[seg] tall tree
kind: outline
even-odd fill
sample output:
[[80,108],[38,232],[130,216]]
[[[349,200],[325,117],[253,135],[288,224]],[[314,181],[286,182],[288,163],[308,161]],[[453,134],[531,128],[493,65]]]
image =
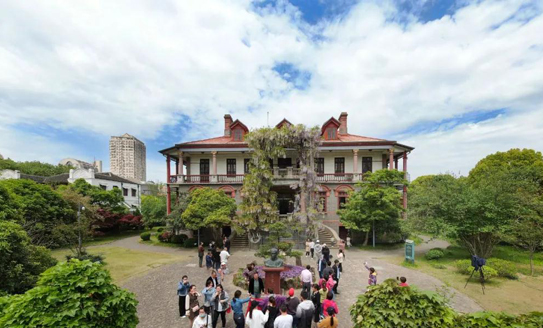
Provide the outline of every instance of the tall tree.
[[124,198],[120,189],[116,188],[109,190],[104,190],[100,187],[91,185],[83,179],[78,179],[68,186],[61,186],[59,189],[69,188],[84,196],[90,197],[91,203],[104,210],[115,213],[127,213],[127,208],[124,204]]
[[406,185],[407,181],[404,178],[404,173],[396,170],[388,170],[385,169],[374,172],[367,172],[364,176],[364,181],[357,184],[357,190],[350,194],[349,199],[344,208],[338,211],[342,224],[348,229],[365,232],[366,236],[364,244],[367,245],[369,238],[369,233],[374,225],[383,225],[392,226],[396,225],[403,210],[400,193],[396,187],[398,185]]
[[219,229],[225,226],[230,225],[235,214],[236,208],[235,200],[226,195],[223,191],[206,187],[197,189],[191,192],[191,199],[186,209],[181,216],[184,225],[187,229],[196,230],[203,228],[214,228],[216,231],[214,238],[219,241],[221,234]]
[[166,224],[167,210],[167,197],[164,195],[162,196],[144,195],[141,198],[141,212],[145,226],[150,227],[158,226],[162,226]]
[[60,241],[55,238],[54,231],[58,226],[65,224],[72,224],[75,220],[75,214],[66,201],[62,198],[60,194],[52,190],[50,186],[35,183],[34,181],[23,179],[17,180],[12,179],[0,181],[0,188],[4,187],[8,192],[13,205],[20,215],[18,222],[28,234],[31,239],[33,244],[49,247],[56,247],[61,246]]

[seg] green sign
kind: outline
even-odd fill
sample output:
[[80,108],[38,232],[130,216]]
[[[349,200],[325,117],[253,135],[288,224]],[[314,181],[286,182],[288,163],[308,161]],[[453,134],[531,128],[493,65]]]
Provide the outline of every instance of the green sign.
[[409,262],[414,263],[415,259],[415,246],[414,241],[410,240],[406,240],[405,249],[405,260]]

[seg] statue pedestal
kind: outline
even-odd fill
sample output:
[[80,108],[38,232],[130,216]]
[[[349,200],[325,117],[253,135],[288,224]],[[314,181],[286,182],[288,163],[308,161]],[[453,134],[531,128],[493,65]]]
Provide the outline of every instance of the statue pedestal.
[[274,294],[282,294],[281,291],[281,282],[280,273],[285,270],[284,267],[275,268],[271,267],[263,267],[262,269],[265,273],[265,286],[266,292],[268,289],[272,289]]

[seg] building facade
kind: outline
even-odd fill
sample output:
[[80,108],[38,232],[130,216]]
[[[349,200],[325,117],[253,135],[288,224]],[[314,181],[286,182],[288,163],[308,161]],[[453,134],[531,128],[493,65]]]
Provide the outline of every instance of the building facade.
[[100,160],[95,160],[92,164],[84,161],[73,158],[63,158],[59,163],[59,165],[71,166],[78,169],[93,169],[97,172],[102,172],[102,161]]
[[133,136],[126,133],[121,136],[112,136],[110,140],[110,170],[112,173],[124,178],[139,182],[146,180],[146,148],[144,143]]
[[54,185],[65,184],[70,184],[74,182],[78,179],[83,179],[88,183],[106,190],[119,189],[122,193],[125,206],[130,209],[135,209],[140,207],[141,203],[141,185],[108,172],[102,173],[96,172],[91,168],[89,169],[72,169],[67,173],[47,177],[23,174],[16,170],[0,170],[0,180],[11,179],[25,179],[32,180],[38,183]]
[[[362,178],[364,173],[387,168],[401,170],[408,176],[407,167],[408,154],[415,148],[394,141],[348,134],[348,113],[342,112],[338,119],[330,118],[321,126],[322,142],[319,149],[319,156],[315,160],[315,168],[320,185],[319,197],[322,209],[321,222],[344,238],[346,231],[341,225],[337,211],[348,199],[349,193]],[[170,148],[159,151],[166,157],[167,175],[167,194],[190,191],[205,186],[220,189],[235,199],[238,204],[242,201],[240,193],[244,178],[248,171],[248,163],[251,157],[251,151],[243,137],[250,131],[240,120],[233,121],[228,113],[224,118],[225,130],[223,136],[178,144]],[[295,151],[287,151],[287,157],[273,160],[272,168],[275,179],[273,189],[277,194],[279,215],[287,215],[293,212],[296,191],[291,189],[290,185],[299,179],[300,174]],[[403,206],[407,208],[407,194],[404,186],[398,186],[399,192],[403,192]],[[286,124],[292,124],[285,119],[275,126],[279,128]],[[171,210],[171,204],[168,204],[168,214]]]

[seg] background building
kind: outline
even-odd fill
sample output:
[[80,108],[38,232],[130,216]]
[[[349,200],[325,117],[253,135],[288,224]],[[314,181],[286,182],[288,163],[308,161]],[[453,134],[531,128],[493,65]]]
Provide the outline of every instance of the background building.
[[110,172],[124,178],[139,182],[146,181],[146,148],[144,143],[133,136],[126,133],[121,136],[112,136],[110,140]]
[[94,169],[96,173],[97,172],[102,172],[102,161],[100,160],[94,161],[93,164],[87,162],[72,158],[63,158],[59,163],[59,165],[62,165],[71,166],[78,169]]

